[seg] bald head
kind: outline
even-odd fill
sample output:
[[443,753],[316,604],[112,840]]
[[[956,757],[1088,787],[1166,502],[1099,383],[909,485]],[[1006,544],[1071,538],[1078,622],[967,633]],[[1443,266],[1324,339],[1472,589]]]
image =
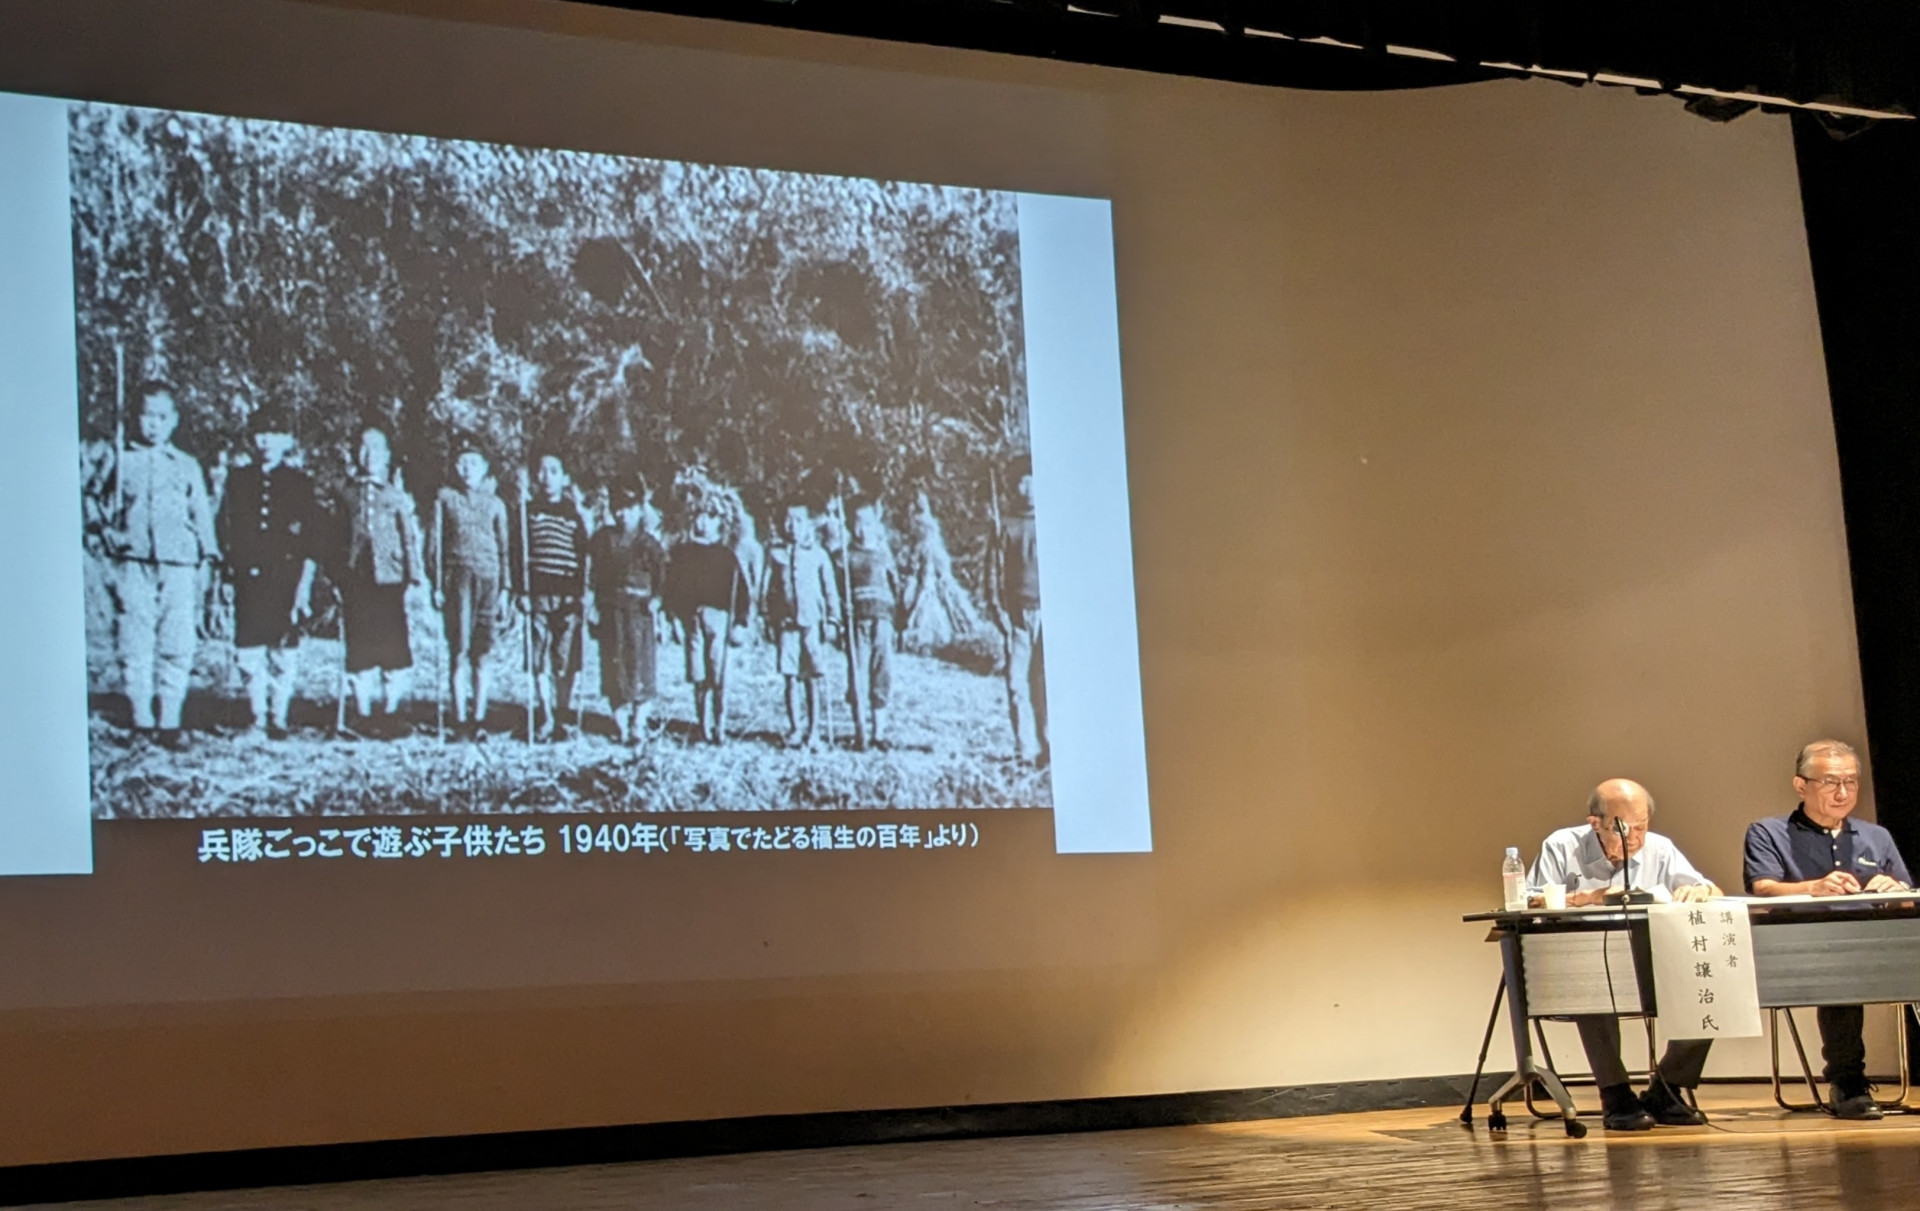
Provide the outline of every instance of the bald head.
[[1653,799],[1644,787],[1629,779],[1610,779],[1596,786],[1588,798],[1588,816],[1608,857],[1617,863],[1637,853],[1644,844],[1655,805]]
[[1643,805],[1649,816],[1655,805],[1649,793],[1643,786],[1629,779],[1617,778],[1602,782],[1590,793],[1587,804],[1589,817],[1604,817],[1607,809],[1636,805]]

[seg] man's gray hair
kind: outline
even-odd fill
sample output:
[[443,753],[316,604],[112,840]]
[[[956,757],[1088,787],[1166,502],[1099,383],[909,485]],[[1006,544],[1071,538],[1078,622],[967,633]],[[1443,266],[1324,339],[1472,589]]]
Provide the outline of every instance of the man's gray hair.
[[1822,739],[1808,743],[1800,749],[1795,762],[1795,776],[1803,778],[1807,777],[1811,762],[1820,757],[1852,757],[1858,765],[1858,757],[1854,748],[1844,742],[1833,739]]
[[[1588,818],[1604,818],[1604,813],[1603,799],[1597,787],[1589,795],[1586,807],[1586,813]],[[1648,792],[1646,798],[1649,817],[1653,815],[1657,809],[1657,805],[1652,795]]]

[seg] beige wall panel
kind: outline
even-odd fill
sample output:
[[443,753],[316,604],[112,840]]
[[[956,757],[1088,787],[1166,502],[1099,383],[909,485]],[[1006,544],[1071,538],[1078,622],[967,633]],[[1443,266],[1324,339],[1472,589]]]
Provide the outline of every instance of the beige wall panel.
[[[636,1121],[1076,1097],[1457,1073],[1471,1068],[1497,959],[1459,915],[1495,901],[1500,850],[1575,820],[1589,786],[1612,774],[1642,779],[1661,801],[1657,824],[1724,886],[1737,885],[1741,830],[1753,815],[1790,809],[1789,756],[1805,737],[1863,734],[1837,471],[1789,130],[1780,117],[1709,125],[1667,99],[1519,81],[1400,94],[1305,94],[530,3],[413,5],[463,22],[238,1],[1,3],[0,87],[636,153],[1109,196],[1114,198],[1155,854],[1136,858],[1011,857],[939,892],[968,911],[952,951],[872,923],[867,941],[833,932],[834,887],[785,886],[781,903],[714,908],[747,931],[757,916],[820,922],[813,977],[19,1012],[0,1016],[0,1163]],[[1065,914],[1055,885],[1127,908]],[[1724,1056],[1719,1070],[1755,1071],[1751,1045]],[[894,893],[903,920],[921,911],[909,887]]]

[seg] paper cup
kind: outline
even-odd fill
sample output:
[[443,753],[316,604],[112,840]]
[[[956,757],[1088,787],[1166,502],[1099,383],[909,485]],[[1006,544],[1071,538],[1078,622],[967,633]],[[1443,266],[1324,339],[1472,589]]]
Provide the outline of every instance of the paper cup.
[[1563,884],[1548,884],[1542,888],[1543,908],[1550,910],[1564,910],[1567,906],[1567,890]]

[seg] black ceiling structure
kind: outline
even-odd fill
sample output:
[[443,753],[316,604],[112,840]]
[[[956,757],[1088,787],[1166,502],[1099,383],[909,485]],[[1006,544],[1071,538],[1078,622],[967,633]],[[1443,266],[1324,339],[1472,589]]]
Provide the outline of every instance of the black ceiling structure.
[[1254,83],[1316,89],[1402,88],[1468,82],[1541,67],[1574,84],[1599,76],[1636,81],[1651,92],[1691,87],[1896,113],[1920,113],[1920,5],[1910,0],[1851,0],[1822,4],[1799,0],[1629,0],[1605,6],[1556,0],[873,0],[591,0],[604,5]]

